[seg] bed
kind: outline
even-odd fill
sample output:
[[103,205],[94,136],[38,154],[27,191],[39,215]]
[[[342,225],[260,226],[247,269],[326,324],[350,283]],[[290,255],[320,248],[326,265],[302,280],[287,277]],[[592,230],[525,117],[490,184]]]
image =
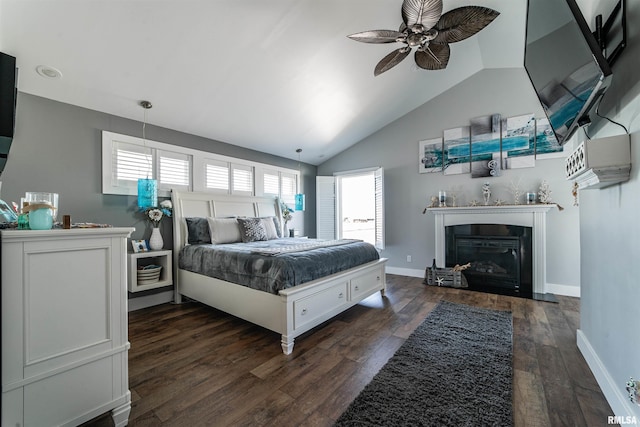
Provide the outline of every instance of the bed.
[[[219,195],[211,193],[185,192],[173,190],[172,194],[174,230],[174,255],[175,303],[181,303],[184,296],[281,334],[282,351],[287,355],[292,353],[295,338],[337,315],[377,292],[385,293],[385,258],[377,258],[349,268],[310,280],[297,273],[289,273],[298,278],[287,286],[268,284],[269,289],[261,290],[233,282],[233,277],[219,276],[224,278],[211,277],[195,270],[184,257],[181,265],[180,255],[189,252],[204,253],[204,246],[227,246],[223,245],[199,245],[197,239],[190,245],[188,229],[193,232],[193,218],[206,218],[210,221],[224,221],[231,218],[281,218],[280,202],[275,198]],[[282,245],[289,243],[302,246],[319,245],[318,248],[304,249],[306,258],[326,250],[322,241],[282,238]],[[269,253],[270,249],[264,248],[265,263],[281,257],[280,253]],[[348,246],[363,247],[353,242],[344,243],[336,242],[341,250],[346,250]],[[260,248],[245,250],[256,254],[260,252]],[[284,234],[278,220],[273,222],[280,228],[279,233]]]

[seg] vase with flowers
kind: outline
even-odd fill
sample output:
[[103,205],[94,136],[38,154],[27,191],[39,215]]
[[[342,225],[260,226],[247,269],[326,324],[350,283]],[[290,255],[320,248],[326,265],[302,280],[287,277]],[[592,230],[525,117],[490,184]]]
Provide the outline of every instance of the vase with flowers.
[[287,229],[287,224],[291,219],[292,221],[292,209],[288,207],[285,203],[282,203],[281,206],[282,216],[284,223],[284,237],[285,237],[289,236],[288,227]]
[[149,246],[151,250],[162,250],[164,242],[160,231],[159,226],[164,217],[171,217],[172,213],[172,202],[168,200],[160,202],[160,206],[156,207],[148,207],[143,210],[146,219],[150,221],[152,225],[152,233],[149,239]]

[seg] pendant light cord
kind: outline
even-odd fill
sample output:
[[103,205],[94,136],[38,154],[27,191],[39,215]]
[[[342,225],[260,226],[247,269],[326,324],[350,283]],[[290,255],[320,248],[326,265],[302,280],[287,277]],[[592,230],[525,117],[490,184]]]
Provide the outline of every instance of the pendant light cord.
[[147,114],[147,110],[152,108],[151,102],[147,101],[140,101],[139,105],[143,108],[144,112],[143,119],[142,135],[143,141],[144,153],[148,163],[147,175],[147,179],[149,179],[149,175],[153,168],[152,163],[152,159],[146,156],[146,148],[147,150],[146,141],[146,134]]

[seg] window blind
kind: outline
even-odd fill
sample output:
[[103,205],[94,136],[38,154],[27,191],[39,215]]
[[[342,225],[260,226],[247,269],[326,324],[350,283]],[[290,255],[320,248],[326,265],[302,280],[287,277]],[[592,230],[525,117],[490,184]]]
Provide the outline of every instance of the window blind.
[[205,168],[205,174],[206,188],[210,190],[219,190],[228,192],[230,188],[229,183],[229,165],[225,162],[211,160],[207,160]]
[[190,156],[184,154],[159,151],[159,172],[158,176],[159,186],[162,188],[177,188],[188,189],[190,185],[191,167]]
[[141,147],[126,143],[118,142],[112,153],[114,157],[112,164],[114,169],[112,173],[119,185],[127,185],[125,181],[134,182],[141,178],[153,178],[153,157],[150,149],[145,149],[145,147]]

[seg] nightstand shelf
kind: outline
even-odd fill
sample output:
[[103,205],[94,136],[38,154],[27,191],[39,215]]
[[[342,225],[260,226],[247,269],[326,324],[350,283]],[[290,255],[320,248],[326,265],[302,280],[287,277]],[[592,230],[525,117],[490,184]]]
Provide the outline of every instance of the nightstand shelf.
[[[172,250],[159,250],[153,251],[133,253],[128,253],[128,280],[128,292],[138,292],[161,287],[173,285],[172,274]],[[138,284],[137,269],[149,265],[155,265],[162,266],[160,276],[157,282],[145,284]]]

